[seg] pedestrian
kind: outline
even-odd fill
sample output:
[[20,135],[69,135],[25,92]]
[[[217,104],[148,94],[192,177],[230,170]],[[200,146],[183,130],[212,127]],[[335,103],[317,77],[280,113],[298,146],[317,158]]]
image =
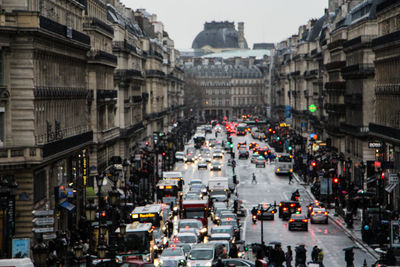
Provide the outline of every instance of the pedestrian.
[[257,182],[255,174],[253,172],[252,177],[252,185],[253,183],[257,184]]
[[276,249],[277,253],[277,266],[279,267],[283,267],[283,264],[286,260],[285,254],[281,247],[281,245],[277,245]]
[[216,267],[225,267],[223,261],[222,263],[222,259],[219,257],[217,262]]
[[305,267],[306,265],[306,255],[307,249],[306,251],[305,246],[306,245],[302,244],[298,246],[295,251],[296,251],[295,262],[295,267]]
[[317,262],[318,262],[320,267],[324,267],[323,263],[324,255],[323,250],[324,249],[320,248],[317,256]]
[[225,259],[228,257],[227,250],[226,246],[223,244],[222,245],[222,256],[221,257]]
[[293,177],[293,173],[291,171],[289,174],[289,184],[292,184]]
[[319,250],[318,246],[315,245],[312,250],[311,254],[311,258],[313,262],[317,262]]
[[353,264],[354,258],[354,253],[352,249],[349,249],[345,250],[345,261],[347,265],[345,266],[350,267],[354,267],[354,262]]
[[232,258],[237,258],[238,256],[238,249],[236,245],[237,244],[233,244],[231,250],[230,248],[229,257]]
[[287,246],[287,252],[285,253],[286,267],[292,267],[291,262],[292,264],[293,257],[293,253],[291,249],[291,246]]

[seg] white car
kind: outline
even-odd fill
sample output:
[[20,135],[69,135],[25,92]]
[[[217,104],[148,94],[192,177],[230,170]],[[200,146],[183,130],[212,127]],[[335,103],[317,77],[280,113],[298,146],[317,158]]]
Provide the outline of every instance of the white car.
[[220,162],[218,161],[213,161],[211,162],[211,166],[210,170],[215,171],[221,171],[222,167]]
[[188,267],[211,267],[213,264],[214,259],[215,261],[216,255],[215,244],[212,244],[205,243],[201,244],[197,244],[192,247],[192,249],[189,254],[187,264]]
[[203,184],[202,180],[200,179],[193,179],[189,182],[189,186],[196,184]]
[[176,161],[180,161],[185,162],[186,160],[184,152],[178,151],[175,153],[175,157]]
[[[159,265],[163,266],[164,261],[172,260],[184,263],[186,262],[186,257],[184,251],[182,247],[179,247],[174,244],[171,245],[171,246],[163,250],[163,251],[159,259]],[[156,265],[156,261],[155,264],[153,265]]]
[[182,247],[185,253],[191,252],[190,251],[193,245],[197,244],[199,240],[197,235],[195,233],[185,232],[181,232],[183,233],[178,233],[172,240],[175,245],[176,243],[176,246]]
[[223,154],[222,150],[216,149],[215,151],[214,149],[213,156],[214,160],[215,158],[219,158],[221,159],[223,158]]
[[312,224],[317,223],[323,223],[328,224],[328,213],[326,209],[324,208],[313,208],[312,212],[310,214],[310,221]]

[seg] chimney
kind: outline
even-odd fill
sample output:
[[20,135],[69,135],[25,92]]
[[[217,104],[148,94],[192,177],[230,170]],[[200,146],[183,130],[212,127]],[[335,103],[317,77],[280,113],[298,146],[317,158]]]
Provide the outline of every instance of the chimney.
[[244,22],[239,22],[238,25],[238,46],[240,49],[244,49],[245,47],[244,30]]

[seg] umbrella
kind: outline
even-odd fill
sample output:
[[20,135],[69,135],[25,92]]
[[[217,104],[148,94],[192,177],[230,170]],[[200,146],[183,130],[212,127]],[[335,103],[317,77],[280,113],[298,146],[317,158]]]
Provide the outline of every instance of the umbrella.
[[343,251],[355,249],[361,249],[359,247],[355,246],[351,246],[349,247],[343,248]]
[[281,242],[277,241],[272,241],[270,242],[269,243],[269,244],[274,245],[281,245]]
[[342,194],[347,194],[348,192],[344,190],[343,189]]

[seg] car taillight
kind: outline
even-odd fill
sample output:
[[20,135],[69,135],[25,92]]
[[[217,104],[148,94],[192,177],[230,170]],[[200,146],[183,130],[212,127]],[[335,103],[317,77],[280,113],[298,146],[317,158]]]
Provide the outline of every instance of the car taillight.
[[315,212],[311,212],[311,215],[315,215]]
[[296,205],[294,204],[290,204],[291,207],[294,207]]
[[283,211],[286,211],[287,210],[286,206],[284,209],[283,207]]
[[310,210],[312,210],[312,207],[307,208]]
[[272,211],[272,214],[276,213],[274,212],[276,211]]
[[290,219],[289,222],[294,222],[294,219]]
[[325,212],[324,215],[327,216],[328,214],[328,212]]
[[257,213],[260,214],[261,212],[262,211],[258,210]]
[[308,220],[306,219],[301,220],[304,222],[308,222]]
[[301,211],[301,208],[297,208],[297,211]]

